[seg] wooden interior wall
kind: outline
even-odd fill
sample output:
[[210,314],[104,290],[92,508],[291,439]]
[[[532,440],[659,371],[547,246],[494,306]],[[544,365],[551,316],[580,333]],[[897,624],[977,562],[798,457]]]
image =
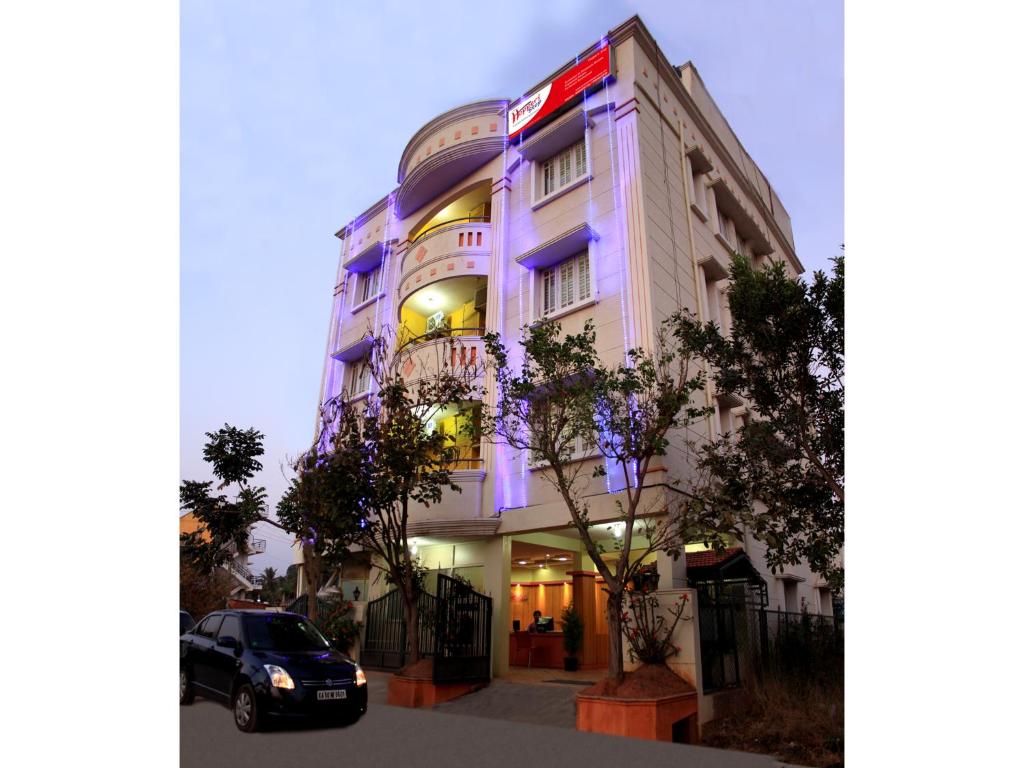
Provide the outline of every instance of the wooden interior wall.
[[540,610],[543,616],[550,616],[554,618],[556,631],[561,631],[561,615],[563,608],[571,602],[571,586],[562,582],[546,584],[523,584],[511,587],[510,608],[511,620],[519,619],[521,631],[525,631],[533,619],[532,615],[535,610]]
[[596,623],[596,635],[595,640],[596,662],[599,666],[607,667],[609,655],[608,640],[608,630],[606,612],[607,594],[603,589],[604,581],[601,577],[594,580],[596,614],[599,619]]

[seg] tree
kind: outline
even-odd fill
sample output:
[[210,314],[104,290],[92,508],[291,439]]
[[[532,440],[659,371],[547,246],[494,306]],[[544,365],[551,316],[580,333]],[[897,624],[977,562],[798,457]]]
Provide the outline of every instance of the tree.
[[186,611],[197,621],[212,611],[224,608],[234,582],[227,573],[219,569],[204,573],[197,570],[181,556],[179,578],[180,600],[180,608]]
[[[616,687],[623,678],[622,611],[625,588],[640,571],[642,558],[661,550],[678,559],[686,541],[699,532],[704,509],[689,492],[672,493],[668,502],[661,494],[645,505],[645,483],[655,458],[667,454],[671,432],[707,415],[706,410],[692,405],[692,396],[703,387],[703,377],[689,358],[667,347],[665,331],[659,332],[656,351],[650,354],[641,349],[629,349],[625,362],[609,366],[597,358],[593,324],[589,320],[581,333],[562,336],[558,322],[524,327],[522,366],[514,371],[507,350],[495,333],[485,337],[488,360],[497,373],[498,395],[496,410],[484,420],[482,428],[516,450],[527,452],[545,479],[558,491],[586,550],[605,582],[609,636],[609,677]],[[623,526],[621,540],[616,543],[617,554],[608,563],[602,543],[596,536],[590,518],[590,497],[586,492],[589,479],[605,476],[607,465],[615,470],[625,484],[614,521]],[[588,471],[588,463],[575,460],[581,446],[584,454],[596,453],[605,460]],[[634,527],[640,527],[647,544],[634,552]]]
[[[263,434],[253,428],[243,430],[226,424],[216,432],[205,433],[208,440],[203,449],[204,460],[211,465],[214,476],[220,481],[215,489],[212,481],[183,480],[179,490],[180,508],[193,513],[199,524],[197,531],[181,535],[181,555],[188,566],[200,574],[209,574],[234,556],[247,554],[250,528],[258,522],[265,522],[281,529],[280,523],[266,516],[267,508],[265,487],[249,485],[255,473],[263,469],[259,459],[263,454]],[[232,499],[220,492],[232,485],[236,486]]]
[[279,578],[279,588],[281,595],[282,603],[289,601],[296,597],[298,568],[298,564],[292,564],[287,567],[284,576]]
[[339,461],[328,461],[315,446],[294,463],[295,474],[277,506],[277,516],[284,528],[298,537],[303,553],[303,581],[307,598],[308,617],[315,622],[318,618],[319,609],[317,595],[330,571],[340,563],[358,529],[358,520],[352,515],[339,514],[338,510],[347,504],[352,488],[347,486],[352,478],[349,466]]
[[268,566],[264,570],[262,574],[263,585],[261,591],[264,602],[276,605],[279,601],[279,583],[280,579],[277,575],[276,570],[272,567]]
[[732,261],[728,297],[732,320],[731,334],[726,335],[714,323],[702,322],[690,312],[678,312],[673,319],[675,336],[685,349],[709,362],[717,391],[743,397],[753,408],[747,425],[701,448],[700,465],[716,482],[709,498],[738,533],[745,529],[766,545],[771,569],[803,560],[840,590],[844,573],[837,561],[844,540],[844,257],[835,258],[831,277],[817,270],[810,285],[788,276],[782,263],[757,271],[738,254]]
[[377,390],[356,404],[344,393],[325,402],[321,408],[321,434],[297,467],[295,503],[278,514],[292,527],[306,517],[325,529],[315,539],[316,543],[330,538],[339,553],[353,545],[371,553],[402,597],[410,664],[420,659],[418,601],[423,589],[424,570],[410,550],[408,528],[411,507],[437,504],[445,491],[461,491],[450,475],[461,457],[458,434],[447,434],[430,426],[442,413],[455,413],[468,427],[472,422],[468,402],[475,394],[476,365],[464,365],[458,338],[437,344],[434,365],[410,384],[401,374],[411,359],[409,348],[400,348],[392,355],[392,337],[388,332],[372,338],[368,362]]

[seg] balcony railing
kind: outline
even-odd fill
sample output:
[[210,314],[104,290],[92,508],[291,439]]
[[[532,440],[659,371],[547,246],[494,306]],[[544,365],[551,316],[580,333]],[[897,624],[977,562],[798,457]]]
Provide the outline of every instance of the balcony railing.
[[454,224],[469,223],[490,223],[490,216],[471,216],[466,217],[451,219],[434,225],[420,232],[415,239],[410,242],[410,247],[422,241],[428,234],[440,229]]
[[252,539],[248,545],[248,550],[250,554],[258,554],[266,552],[266,540],[260,540]]
[[261,588],[263,585],[263,577],[252,573],[249,569],[244,567],[234,561],[230,561],[225,565],[229,571],[244,582],[251,584],[253,588]]
[[[399,335],[398,351],[415,345],[437,340],[455,337],[483,337],[486,328],[478,327],[461,327],[449,328],[448,327],[415,336]],[[453,349],[453,364],[454,366],[456,353]]]
[[[401,262],[401,280],[405,281],[421,267],[438,260],[450,259],[461,255],[473,260],[481,256],[480,267],[472,272],[477,275],[480,269],[485,267],[489,260],[482,258],[489,255],[491,247],[491,227],[489,215],[448,220],[431,226],[422,232],[411,242]],[[455,276],[447,274],[446,269],[445,277]]]

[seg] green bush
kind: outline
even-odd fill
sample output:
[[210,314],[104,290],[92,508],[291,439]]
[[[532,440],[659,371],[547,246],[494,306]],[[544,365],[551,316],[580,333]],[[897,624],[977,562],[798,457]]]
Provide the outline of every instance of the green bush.
[[363,623],[353,620],[353,604],[347,601],[331,600],[326,604],[326,609],[322,614],[318,623],[323,632],[335,647],[342,651],[347,653],[359,638]]

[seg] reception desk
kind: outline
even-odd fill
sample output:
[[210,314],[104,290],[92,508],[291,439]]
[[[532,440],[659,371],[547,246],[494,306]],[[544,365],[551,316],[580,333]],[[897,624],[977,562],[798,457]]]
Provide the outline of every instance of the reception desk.
[[[530,666],[544,668],[563,668],[564,664],[563,632],[530,633],[522,631],[518,632],[510,632],[509,653],[509,666],[526,666],[530,658]],[[532,658],[528,652],[532,645]]]

